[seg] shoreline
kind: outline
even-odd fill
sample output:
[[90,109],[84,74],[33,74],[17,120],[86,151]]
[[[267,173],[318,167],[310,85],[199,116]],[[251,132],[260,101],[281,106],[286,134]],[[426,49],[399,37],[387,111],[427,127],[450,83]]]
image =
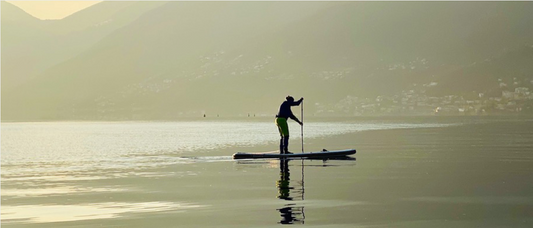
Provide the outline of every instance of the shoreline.
[[[246,116],[247,115],[237,116],[224,116],[220,117],[214,116],[209,116],[204,117],[200,116],[189,116],[169,119],[169,118],[138,119],[120,118],[87,119],[39,119],[17,120],[1,120],[0,123],[43,123],[66,122],[172,122],[195,121],[254,121],[274,119],[276,115],[272,115]],[[330,120],[335,121],[339,120],[343,121],[347,120],[372,119],[405,119],[422,118],[426,119],[435,118],[435,119],[442,118],[522,118],[533,118],[533,115],[529,114],[501,114],[479,115],[427,115],[423,114],[419,115],[403,115],[368,115],[352,116],[336,115],[326,116],[328,115],[320,116],[305,116],[305,121],[314,120]],[[294,114],[299,117],[299,112]]]

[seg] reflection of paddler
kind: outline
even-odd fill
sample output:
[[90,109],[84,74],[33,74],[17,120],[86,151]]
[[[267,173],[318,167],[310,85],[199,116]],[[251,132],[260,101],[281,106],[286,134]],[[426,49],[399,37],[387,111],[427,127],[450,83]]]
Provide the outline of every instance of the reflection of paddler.
[[289,161],[286,159],[280,159],[280,180],[277,181],[278,192],[279,192],[278,198],[287,200],[291,200],[293,199],[290,195],[290,191],[293,187],[290,187],[290,176],[288,164]]
[[293,214],[293,209],[290,207],[283,207],[285,208],[278,209],[282,217],[282,220],[278,223],[283,224],[293,224],[295,220],[296,221],[300,221],[296,219],[296,218]]
[[[280,180],[277,181],[278,192],[279,192],[278,198],[283,200],[292,201],[294,197],[290,197],[290,191],[294,189],[292,186],[291,188],[290,185],[289,160],[283,157],[280,161]],[[304,223],[305,216],[303,212],[303,207],[296,207],[295,204],[286,204],[284,208],[276,209],[279,211],[282,218],[279,223],[284,224]],[[303,189],[302,192],[303,195]]]

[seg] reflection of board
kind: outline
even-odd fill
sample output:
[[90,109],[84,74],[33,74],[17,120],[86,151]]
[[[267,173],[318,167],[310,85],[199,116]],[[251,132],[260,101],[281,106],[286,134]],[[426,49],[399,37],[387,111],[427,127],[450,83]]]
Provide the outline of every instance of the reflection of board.
[[274,152],[258,153],[246,153],[240,152],[233,154],[233,159],[242,159],[265,158],[324,158],[341,157],[351,155],[356,153],[356,149],[345,149],[347,150],[326,151],[326,150],[318,152],[307,152],[303,153],[285,154],[279,154],[279,151]]

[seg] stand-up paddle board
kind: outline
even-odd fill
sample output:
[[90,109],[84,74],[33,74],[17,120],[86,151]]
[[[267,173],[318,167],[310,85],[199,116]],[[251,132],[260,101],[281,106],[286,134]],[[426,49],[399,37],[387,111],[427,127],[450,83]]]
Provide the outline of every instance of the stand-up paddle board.
[[284,154],[280,154],[279,151],[262,153],[248,153],[240,152],[233,154],[233,159],[243,159],[266,158],[321,158],[342,157],[350,155],[357,153],[355,149],[349,149],[345,150],[341,150],[329,151],[325,150],[318,152],[308,152],[300,153]]

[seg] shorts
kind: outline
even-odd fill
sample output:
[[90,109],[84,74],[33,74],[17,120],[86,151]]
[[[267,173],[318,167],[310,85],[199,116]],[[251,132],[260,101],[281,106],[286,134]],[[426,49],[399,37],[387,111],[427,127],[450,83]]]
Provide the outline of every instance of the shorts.
[[287,123],[287,119],[285,118],[277,117],[275,121],[279,131],[281,137],[288,136],[289,136],[289,128]]

